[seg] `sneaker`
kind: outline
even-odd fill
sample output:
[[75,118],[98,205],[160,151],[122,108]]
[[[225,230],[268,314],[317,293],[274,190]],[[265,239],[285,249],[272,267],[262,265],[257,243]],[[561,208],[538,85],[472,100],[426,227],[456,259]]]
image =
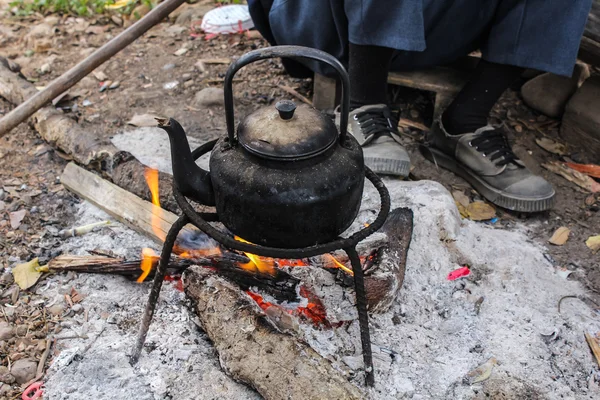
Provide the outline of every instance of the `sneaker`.
[[555,192],[551,184],[542,178],[531,173],[513,152],[504,133],[499,127],[487,126],[481,128],[472,133],[457,135],[450,135],[444,128],[442,122],[438,119],[430,132],[427,145],[421,146],[421,151],[424,157],[440,166],[453,172],[467,181],[483,196],[491,202],[499,206],[510,210],[522,212],[537,212],[551,209],[554,203]]
[[[401,144],[396,120],[389,109],[385,104],[363,106],[354,110],[349,113],[348,132],[353,135],[363,148],[365,164],[377,174],[394,175],[404,177],[408,176],[410,169],[410,159],[408,153]],[[339,107],[335,109],[336,123],[339,127],[341,113]]]

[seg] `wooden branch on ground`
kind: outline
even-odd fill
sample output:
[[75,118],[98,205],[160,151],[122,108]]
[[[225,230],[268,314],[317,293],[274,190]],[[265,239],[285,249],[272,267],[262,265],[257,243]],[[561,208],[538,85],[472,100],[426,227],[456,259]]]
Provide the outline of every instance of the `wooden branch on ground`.
[[204,329],[219,353],[219,360],[225,371],[235,379],[254,387],[266,400],[306,400],[330,398],[335,399],[364,399],[364,395],[324,358],[306,344],[299,341],[292,336],[279,331],[268,316],[260,309],[254,301],[239,288],[205,269],[193,267],[186,271],[183,279],[186,295],[192,300],[194,309]]
[[[33,115],[32,120],[35,128],[42,138],[56,149],[71,156],[76,163],[97,171],[110,179],[117,185],[144,199],[150,199],[150,193],[144,178],[145,166],[129,153],[121,151],[107,140],[100,139],[92,130],[83,128],[75,121],[53,107],[49,106],[40,109]],[[19,76],[8,68],[7,64],[0,62],[0,96],[14,104],[19,104],[37,92],[34,85]],[[173,212],[178,209],[171,192],[172,182],[171,174],[159,173],[160,198],[162,207]]]
[[[238,285],[244,290],[256,287],[274,297],[279,301],[298,302],[297,288],[301,281],[280,270],[276,269],[273,274],[255,272],[242,268],[241,265],[251,261],[246,257],[233,252],[227,252],[220,255],[192,258],[172,257],[167,270],[168,275],[177,275],[182,273],[190,267],[196,265],[208,268],[214,273],[225,278]],[[57,272],[72,271],[81,273],[105,274],[122,276],[132,279],[136,279],[142,274],[141,265],[142,260],[126,260],[122,258],[117,258],[102,256],[89,256],[61,255],[50,261],[47,265],[50,272]],[[151,270],[145,281],[152,280],[159,261],[159,256],[151,256]]]
[[185,0],[165,0],[141,19],[112,39],[76,65],[53,81],[43,90],[22,101],[19,105],[0,120],[0,138],[2,136],[32,115],[50,101],[73,86],[97,67],[134,41],[149,29],[157,24],[183,3]]

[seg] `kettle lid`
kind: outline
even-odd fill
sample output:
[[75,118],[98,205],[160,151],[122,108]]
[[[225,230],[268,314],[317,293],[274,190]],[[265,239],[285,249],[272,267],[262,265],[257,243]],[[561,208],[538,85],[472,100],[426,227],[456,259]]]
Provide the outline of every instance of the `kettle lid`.
[[326,151],[334,145],[338,136],[338,132],[332,119],[310,106],[303,104],[296,106],[291,100],[280,101],[273,107],[267,107],[260,109],[246,117],[238,126],[238,141],[249,152],[262,158],[284,161],[295,161],[310,158]]

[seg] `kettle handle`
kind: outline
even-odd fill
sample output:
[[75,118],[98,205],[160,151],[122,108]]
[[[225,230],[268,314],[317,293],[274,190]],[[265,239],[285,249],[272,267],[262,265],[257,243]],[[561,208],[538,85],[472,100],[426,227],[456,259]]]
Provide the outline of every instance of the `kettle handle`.
[[234,76],[238,70],[247,65],[256,61],[273,58],[311,59],[323,62],[332,67],[336,72],[341,81],[342,85],[341,115],[340,124],[340,143],[344,143],[347,135],[347,129],[350,97],[349,92],[349,77],[344,67],[335,57],[321,50],[299,46],[283,45],[285,46],[276,46],[259,49],[247,53],[231,64],[227,71],[224,82],[224,101],[229,142],[234,145],[237,140],[235,136],[235,129],[234,108],[232,84]]

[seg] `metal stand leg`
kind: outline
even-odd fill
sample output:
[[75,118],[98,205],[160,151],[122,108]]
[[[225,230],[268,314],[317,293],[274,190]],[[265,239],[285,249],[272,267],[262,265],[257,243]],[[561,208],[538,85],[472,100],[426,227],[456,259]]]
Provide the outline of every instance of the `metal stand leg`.
[[350,259],[354,275],[354,280],[356,296],[356,305],[358,313],[361,341],[366,375],[365,380],[366,385],[371,387],[374,386],[374,374],[370,336],[368,320],[366,294],[364,284],[364,275],[358,254],[354,246],[344,249]]
[[161,256],[154,278],[152,287],[148,299],[138,334],[136,344],[130,359],[130,364],[133,365],[138,362],[156,306],[157,301],[160,293],[173,247],[180,230],[189,222],[188,216],[182,215],[171,227],[167,235],[162,249]]

